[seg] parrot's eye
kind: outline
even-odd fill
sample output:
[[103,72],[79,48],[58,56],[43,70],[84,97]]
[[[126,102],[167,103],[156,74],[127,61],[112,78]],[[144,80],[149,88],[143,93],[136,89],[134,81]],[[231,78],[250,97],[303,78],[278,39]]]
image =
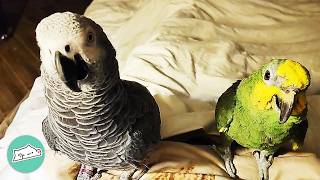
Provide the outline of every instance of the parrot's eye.
[[92,32],[89,32],[87,37],[87,41],[91,43],[92,42],[94,41],[94,36]]
[[67,53],[70,52],[70,47],[71,46],[67,45],[65,46],[65,50]]
[[264,75],[264,80],[269,80],[270,78],[270,72],[271,71],[267,70]]

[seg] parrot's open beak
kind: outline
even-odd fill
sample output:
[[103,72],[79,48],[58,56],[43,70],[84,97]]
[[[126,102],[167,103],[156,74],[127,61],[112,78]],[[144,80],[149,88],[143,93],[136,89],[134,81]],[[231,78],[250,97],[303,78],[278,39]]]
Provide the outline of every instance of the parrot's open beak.
[[67,57],[63,55],[58,51],[56,51],[55,54],[55,64],[58,74],[61,79],[66,85],[68,87],[72,90],[76,92],[80,92],[81,90],[78,84],[78,80],[83,80],[81,79],[87,78],[86,77],[88,73],[88,67],[83,59],[80,54],[76,54],[74,55],[74,59],[70,59]]
[[279,98],[278,96],[278,101],[277,103],[280,110],[280,116],[279,123],[282,124],[286,122],[290,116],[291,115],[294,103],[295,97],[296,92],[292,90],[285,93],[285,94],[283,98]]

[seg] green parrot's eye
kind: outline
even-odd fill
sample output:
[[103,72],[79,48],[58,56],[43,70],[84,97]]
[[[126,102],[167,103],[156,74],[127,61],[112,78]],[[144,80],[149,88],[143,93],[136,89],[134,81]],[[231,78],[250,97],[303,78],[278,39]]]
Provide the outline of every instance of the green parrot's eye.
[[265,73],[264,78],[265,80],[269,80],[270,78],[270,71],[268,69]]

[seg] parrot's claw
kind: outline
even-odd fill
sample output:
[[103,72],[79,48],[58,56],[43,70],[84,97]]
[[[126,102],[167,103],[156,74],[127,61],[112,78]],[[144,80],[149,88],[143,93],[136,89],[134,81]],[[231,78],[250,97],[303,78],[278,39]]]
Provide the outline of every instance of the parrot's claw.
[[102,170],[101,169],[97,169],[97,170],[96,174],[89,180],[97,180],[101,178],[102,176]]
[[[102,174],[102,170],[101,169],[97,169],[89,166],[83,165],[81,165],[77,178],[77,180],[99,180],[97,179],[101,178]],[[96,174],[95,172],[96,170]]]
[[226,170],[230,177],[235,178],[236,176],[236,169],[233,162],[233,157],[231,151],[231,147],[227,146],[229,147],[223,147],[217,148],[217,146],[216,145],[212,145],[212,147],[221,157],[224,161],[225,162],[225,166]]
[[258,165],[259,171],[259,175],[261,180],[268,180],[269,178],[269,168],[272,164],[273,159],[273,155],[271,153],[271,156],[268,152],[263,150],[264,151],[254,151],[253,154],[255,157]]
[[140,167],[142,168],[137,169],[132,176],[132,179],[139,180],[142,176],[148,172],[148,168],[144,167]]
[[103,175],[96,173],[98,174],[96,174],[91,178],[89,179],[92,180],[97,180],[101,178],[102,176]]
[[130,170],[126,172],[121,174],[119,180],[138,180],[145,174],[146,174],[149,168],[145,166],[142,166],[135,169],[131,170]]
[[234,165],[232,159],[225,159],[225,164],[226,170],[230,177],[235,178],[236,176],[236,170]]
[[89,180],[93,177],[94,173],[94,168],[90,167],[91,166],[81,165],[79,172],[77,176],[77,180]]

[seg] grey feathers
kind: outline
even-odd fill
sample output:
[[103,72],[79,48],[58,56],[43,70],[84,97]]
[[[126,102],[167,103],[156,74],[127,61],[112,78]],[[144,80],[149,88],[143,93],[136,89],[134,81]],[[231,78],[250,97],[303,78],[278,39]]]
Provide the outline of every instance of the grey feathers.
[[[158,106],[155,101],[146,88],[139,84],[134,82],[120,80],[119,76],[111,77],[119,80],[106,79],[105,84],[109,87],[102,91],[100,90],[88,92],[71,92],[67,87],[59,86],[59,82],[49,78],[43,70],[42,77],[45,83],[45,94],[49,108],[49,116],[43,123],[43,131],[50,147],[55,150],[58,150],[67,155],[72,159],[97,168],[105,169],[130,167],[133,162],[141,161],[152,144],[157,143],[160,139],[160,119]],[[113,81],[112,85],[108,82]]]

